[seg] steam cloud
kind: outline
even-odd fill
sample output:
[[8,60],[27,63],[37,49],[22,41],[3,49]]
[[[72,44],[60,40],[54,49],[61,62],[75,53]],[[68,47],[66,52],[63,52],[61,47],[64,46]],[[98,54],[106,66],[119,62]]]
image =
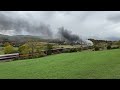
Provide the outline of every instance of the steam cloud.
[[35,22],[31,23],[31,20],[26,20],[28,19],[13,17],[16,15],[14,15],[13,16],[9,14],[15,14],[16,13],[7,12],[7,11],[5,12],[1,11],[0,14],[0,30],[1,30],[5,32],[7,31],[5,30],[14,30],[14,33],[17,34],[21,34],[26,33],[31,35],[40,36],[46,38],[52,38],[52,32],[50,26],[43,23],[33,23]]

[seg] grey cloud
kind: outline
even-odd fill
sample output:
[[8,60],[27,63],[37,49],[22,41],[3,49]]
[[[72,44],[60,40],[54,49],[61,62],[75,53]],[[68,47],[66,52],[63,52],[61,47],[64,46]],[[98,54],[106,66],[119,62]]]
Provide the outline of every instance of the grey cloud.
[[120,12],[99,11],[13,11],[15,12],[7,11],[0,11],[0,29],[3,30],[3,29],[8,30],[14,29],[15,30],[15,34],[20,33],[18,34],[23,34],[26,32],[31,35],[31,34],[40,36],[42,35],[48,37],[56,36],[52,34],[59,32],[58,31],[58,28],[62,26],[63,26],[67,29],[72,31],[74,35],[75,34],[76,34],[81,37],[86,38],[90,38],[92,37],[100,39],[108,39],[108,37],[112,37],[109,39],[116,38],[120,38],[120,34],[119,30],[120,24],[119,26],[120,18]]
[[91,16],[91,15],[97,13],[94,11],[87,11],[85,12],[81,15],[79,16],[81,16],[80,21],[83,22],[86,20],[87,20],[87,18]]
[[[18,34],[16,33],[22,34],[23,31],[33,35],[40,35],[45,37],[48,38],[52,37],[52,34],[50,26],[45,24],[41,22],[40,22],[36,24],[33,20],[33,23],[31,18],[30,20],[31,17],[30,17],[26,15],[23,16],[27,16],[25,17],[19,17],[20,15],[19,16],[17,12],[2,12],[4,11],[0,12],[0,29],[3,30],[7,31],[8,30],[14,30],[15,33]],[[28,20],[26,17],[30,18]],[[31,21],[32,23],[30,23]]]
[[113,15],[108,17],[108,20],[112,22],[116,23],[120,22],[120,14],[118,15],[114,15],[113,17]]

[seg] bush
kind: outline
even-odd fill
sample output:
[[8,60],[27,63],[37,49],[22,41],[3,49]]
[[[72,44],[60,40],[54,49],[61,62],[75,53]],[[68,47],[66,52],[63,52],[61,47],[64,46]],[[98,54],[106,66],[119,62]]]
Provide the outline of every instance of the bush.
[[88,50],[88,47],[83,47],[82,50]]
[[52,54],[57,54],[62,53],[62,50],[59,50],[55,49],[57,50],[52,50]]
[[40,53],[36,53],[32,56],[36,58],[37,58],[46,56],[47,55],[43,52],[38,52]]
[[88,49],[93,49],[95,47],[91,46],[88,46]]
[[77,52],[77,49],[76,48],[72,48],[71,47],[70,52]]
[[66,53],[70,53],[70,49],[65,49],[61,52]]
[[83,50],[81,48],[77,48],[77,51],[81,52],[79,51]]
[[47,55],[43,52],[41,52],[40,55],[40,57],[43,57]]
[[4,45],[4,47],[9,46],[11,44],[9,42],[5,42]]
[[53,49],[53,45],[51,44],[47,44],[46,51],[47,49],[47,55],[51,55],[52,54],[52,50],[50,49]]
[[108,45],[107,48],[109,51],[111,49],[111,45]]
[[95,51],[99,51],[101,49],[99,47],[95,47]]
[[49,50],[53,49],[53,45],[51,44],[47,44],[47,48],[45,49]]
[[10,54],[15,52],[14,47],[10,45],[9,45],[5,47],[4,48],[4,53],[6,54]]
[[52,50],[47,50],[47,55],[51,55],[52,54]]
[[18,48],[19,53],[22,54],[29,54],[30,50],[29,46],[25,44],[21,46]]
[[118,49],[120,47],[113,47],[110,49]]

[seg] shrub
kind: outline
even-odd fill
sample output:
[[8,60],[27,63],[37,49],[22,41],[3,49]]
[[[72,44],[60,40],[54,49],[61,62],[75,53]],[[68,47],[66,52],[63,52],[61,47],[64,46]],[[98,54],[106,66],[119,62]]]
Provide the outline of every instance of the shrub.
[[22,54],[29,54],[30,50],[29,46],[25,44],[21,46],[18,48],[19,53]]
[[108,45],[107,48],[109,51],[111,49],[111,45]]
[[40,57],[43,57],[47,55],[43,52],[40,52]]
[[45,49],[49,50],[53,49],[53,45],[51,44],[47,44],[47,48]]
[[83,47],[82,50],[88,50],[88,47]]
[[95,47],[91,46],[88,46],[88,49],[93,49]]
[[66,53],[70,53],[70,49],[65,49],[61,52]]
[[9,42],[5,42],[4,45],[4,47],[9,46],[11,44]]
[[62,50],[59,50],[55,49],[57,50],[52,50],[52,54],[57,54],[62,53]]
[[95,47],[95,51],[99,51],[101,49],[99,47]]
[[74,48],[73,51],[76,52],[77,52],[77,48]]
[[118,49],[120,47],[113,47],[110,49]]
[[14,47],[10,45],[6,46],[4,48],[4,53],[6,54],[10,54],[15,52]]
[[81,52],[79,51],[83,50],[81,48],[77,48],[77,51]]
[[70,52],[77,52],[77,49],[76,48],[72,48],[71,47]]
[[52,50],[47,50],[47,55],[51,55],[52,54]]
[[53,45],[51,44],[47,44],[46,51],[47,49],[47,55],[51,55],[52,54],[52,50],[50,49],[53,49]]

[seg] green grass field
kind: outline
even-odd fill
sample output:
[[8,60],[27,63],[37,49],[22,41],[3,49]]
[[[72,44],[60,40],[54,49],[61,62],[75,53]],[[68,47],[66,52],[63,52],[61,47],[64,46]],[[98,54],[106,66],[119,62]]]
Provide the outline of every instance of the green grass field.
[[117,50],[99,51],[92,51],[94,52],[88,51],[73,53],[68,53],[48,56],[46,57],[36,59],[24,60],[15,61],[9,62],[1,62],[0,65],[0,78],[3,79],[11,79],[9,78],[16,79],[120,79],[120,49],[115,49]]

